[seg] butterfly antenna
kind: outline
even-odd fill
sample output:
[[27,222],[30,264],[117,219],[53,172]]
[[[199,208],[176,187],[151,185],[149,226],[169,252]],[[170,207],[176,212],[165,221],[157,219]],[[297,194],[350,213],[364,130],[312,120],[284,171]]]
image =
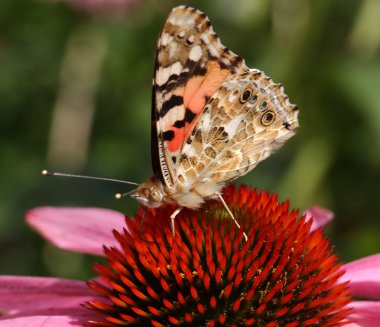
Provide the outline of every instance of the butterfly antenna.
[[[83,175],[72,174],[56,172],[45,170],[43,170],[42,173],[43,176],[57,176],[66,177],[77,178],[86,179],[97,180],[108,181],[112,182],[128,184],[133,185],[139,185],[138,183],[127,181],[116,179],[100,177],[89,176]],[[130,193],[132,192],[127,192]]]
[[[134,189],[128,192],[124,193],[116,193],[115,196],[116,199],[120,199],[129,195],[135,192],[136,192],[137,189],[138,188]],[[138,185],[137,183],[136,185]]]

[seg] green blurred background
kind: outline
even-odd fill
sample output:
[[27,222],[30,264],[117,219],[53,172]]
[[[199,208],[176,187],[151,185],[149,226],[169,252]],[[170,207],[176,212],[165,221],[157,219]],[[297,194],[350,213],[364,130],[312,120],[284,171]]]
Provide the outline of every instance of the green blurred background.
[[203,10],[209,17],[222,41],[227,47],[245,58],[248,65],[263,70],[277,82],[282,82],[292,102],[299,105],[301,127],[297,135],[278,152],[248,175],[238,181],[277,193],[282,200],[290,198],[291,206],[302,210],[315,203],[333,210],[337,216],[327,232],[342,260],[347,261],[380,251],[380,2],[376,0],[351,1],[343,0],[252,0],[166,1],[120,0],[125,7],[114,8],[111,0],[102,8],[94,8],[94,1],[88,0],[86,8],[79,0],[55,1],[20,0],[2,2],[0,9],[0,274],[47,275],[74,278],[86,278],[92,276],[90,265],[96,258],[54,249],[26,226],[22,217],[28,208],[49,205],[106,207],[133,214],[138,206],[131,198],[116,202],[113,193],[129,191],[126,185],[71,179],[41,177],[40,171],[46,168],[69,172],[125,179],[140,182],[150,176],[150,115],[151,81],[157,35],[170,9],[179,4],[188,4]]

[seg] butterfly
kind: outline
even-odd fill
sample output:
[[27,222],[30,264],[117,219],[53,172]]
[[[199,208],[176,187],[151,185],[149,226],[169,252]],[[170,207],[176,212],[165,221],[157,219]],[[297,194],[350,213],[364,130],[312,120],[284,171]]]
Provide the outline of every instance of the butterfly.
[[158,39],[153,81],[152,108],[152,133],[151,140],[153,175],[145,182],[139,185],[131,196],[147,207],[154,208],[167,204],[175,204],[178,208],[172,215],[172,231],[174,235],[174,219],[183,207],[198,209],[208,198],[219,198],[234,219],[220,193],[225,184],[249,172],[293,135],[298,127],[298,108],[289,102],[281,84],[276,84],[260,70],[248,68],[243,59],[223,46],[205,14],[198,10],[187,6],[178,6],[172,10],[165,23]]

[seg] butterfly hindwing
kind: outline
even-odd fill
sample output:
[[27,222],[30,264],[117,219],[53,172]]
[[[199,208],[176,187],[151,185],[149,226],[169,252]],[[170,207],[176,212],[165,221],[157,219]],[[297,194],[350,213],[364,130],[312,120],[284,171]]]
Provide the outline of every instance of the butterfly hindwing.
[[297,107],[289,103],[287,96],[283,92],[283,88],[280,84],[276,84],[262,72],[257,70],[252,70],[246,73],[233,75],[226,79],[218,90],[209,100],[202,114],[181,152],[177,174],[178,180],[184,184],[184,188],[199,181],[206,183],[225,183],[245,174],[254,168],[258,163],[266,158],[277,148],[293,135],[298,126],[297,115]]
[[233,53],[223,46],[214,32],[208,19],[203,13],[195,9],[183,6],[179,6],[173,9],[162,30],[158,41],[155,70],[153,83],[152,118],[152,156],[154,173],[169,187],[173,186],[176,182],[177,168],[179,161],[179,155],[185,142],[189,136],[203,111],[208,100],[219,88],[225,79],[233,74],[249,71],[243,59]]

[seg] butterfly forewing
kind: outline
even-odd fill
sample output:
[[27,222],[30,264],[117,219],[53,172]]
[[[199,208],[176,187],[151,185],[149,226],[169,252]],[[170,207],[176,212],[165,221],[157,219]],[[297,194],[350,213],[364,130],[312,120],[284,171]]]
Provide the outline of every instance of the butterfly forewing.
[[152,147],[153,167],[156,176],[160,176],[167,186],[172,187],[176,182],[176,168],[182,147],[198,120],[208,100],[217,90],[225,79],[232,74],[248,71],[243,59],[234,54],[221,44],[220,40],[214,32],[208,19],[203,13],[195,9],[183,6],[179,6],[171,12],[162,30],[158,41],[155,70],[153,84],[153,99],[152,118],[154,127],[152,133]]

